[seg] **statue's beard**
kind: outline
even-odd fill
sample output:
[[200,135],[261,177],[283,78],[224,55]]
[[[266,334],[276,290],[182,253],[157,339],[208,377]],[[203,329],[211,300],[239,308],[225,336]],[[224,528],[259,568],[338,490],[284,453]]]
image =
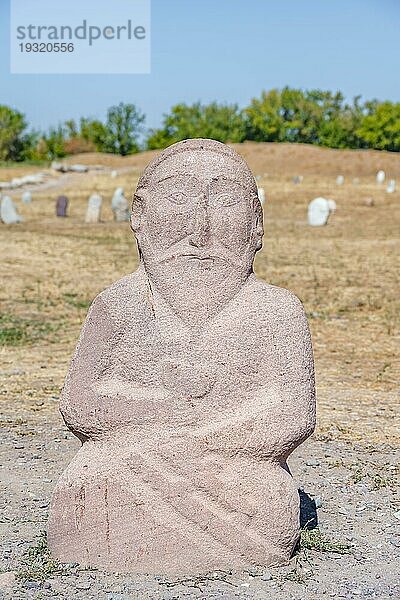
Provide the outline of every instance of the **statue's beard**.
[[161,295],[168,303],[174,312],[188,325],[195,327],[217,314],[238,292],[252,271],[252,258],[247,254],[240,261],[224,248],[205,248],[191,247],[186,243],[184,248],[171,248],[162,254],[149,256],[143,255],[144,267],[149,278],[150,287]]

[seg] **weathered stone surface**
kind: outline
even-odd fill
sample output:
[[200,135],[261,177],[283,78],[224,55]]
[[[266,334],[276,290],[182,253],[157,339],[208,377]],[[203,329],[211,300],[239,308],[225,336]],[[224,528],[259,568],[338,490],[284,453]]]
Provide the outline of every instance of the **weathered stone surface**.
[[28,204],[32,202],[32,194],[30,191],[26,191],[22,194],[21,198],[22,202],[26,204]]
[[79,164],[71,165],[66,164],[55,161],[54,160],[51,164],[51,168],[56,171],[64,173],[71,172],[85,173],[89,171],[89,167],[87,165],[83,165]]
[[121,196],[124,196],[124,189],[121,187],[117,187],[119,188],[116,188],[112,198],[111,204],[111,208],[113,212],[117,207]]
[[384,183],[385,179],[386,176],[384,171],[383,170],[379,170],[377,173],[376,178],[377,183],[380,184]]
[[394,193],[396,189],[396,181],[393,179],[389,180],[389,181],[386,189],[387,193]]
[[52,169],[59,172],[64,172],[65,170],[65,168],[63,164],[57,161],[52,161],[51,166]]
[[308,206],[308,224],[312,226],[322,226],[327,225],[330,214],[336,210],[336,204],[333,200],[329,200],[321,197],[318,197],[311,201]]
[[292,451],[311,434],[315,425],[315,399],[312,349],[307,322],[300,301],[290,292],[256,279],[252,266],[263,235],[262,214],[256,183],[245,162],[232,149],[216,141],[199,139],[183,141],[166,149],[149,164],[140,180],[133,201],[131,223],[140,250],[141,262],[137,271],[117,281],[96,298],[88,314],[62,394],[61,411],[69,428],[84,444],[58,482],[52,500],[48,534],[50,548],[58,559],[112,570],[173,575],[286,563],[299,537],[299,494],[285,462]]
[[114,216],[114,220],[118,222],[122,222],[129,221],[130,215],[129,205],[127,200],[124,195],[124,191],[122,187],[118,187],[115,192],[112,199],[111,206]]
[[331,199],[328,199],[328,205],[330,213],[332,213],[336,211],[337,210],[337,206],[335,201]]
[[67,217],[67,210],[69,201],[67,197],[65,195],[61,195],[57,198],[56,205],[56,216],[59,217]]
[[5,224],[16,224],[22,222],[22,217],[18,213],[13,201],[11,197],[7,196],[2,196],[0,204],[0,217],[1,221]]
[[102,197],[96,193],[91,195],[88,201],[88,206],[85,219],[85,223],[97,223],[100,221],[102,201]]
[[68,167],[68,171],[73,172],[84,173],[88,172],[89,168],[87,165],[77,164],[73,165],[69,165]]

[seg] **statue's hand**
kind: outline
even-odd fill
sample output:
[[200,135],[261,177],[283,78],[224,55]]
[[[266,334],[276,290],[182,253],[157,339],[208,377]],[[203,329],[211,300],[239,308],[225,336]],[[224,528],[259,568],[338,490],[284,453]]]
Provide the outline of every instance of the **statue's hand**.
[[[248,455],[258,459],[270,458],[279,460],[286,457],[305,439],[311,434],[315,426],[315,415],[314,406],[311,401],[307,408],[307,401],[299,408],[298,397],[292,397],[274,385],[270,385],[260,390],[252,397],[243,400],[241,405],[232,413],[205,426],[197,429],[195,434],[210,451],[233,455]],[[306,385],[303,391],[305,399],[309,394]]]

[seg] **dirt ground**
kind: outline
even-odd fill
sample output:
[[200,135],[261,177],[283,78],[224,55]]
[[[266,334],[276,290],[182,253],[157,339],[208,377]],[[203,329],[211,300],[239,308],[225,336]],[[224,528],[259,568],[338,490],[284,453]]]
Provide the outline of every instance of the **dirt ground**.
[[[80,155],[67,162],[105,165],[105,169],[82,174],[49,174],[45,185],[33,187],[33,203],[21,204],[19,190],[12,193],[25,222],[11,227],[0,224],[1,277],[0,304],[0,389],[2,436],[0,519],[2,555],[0,566],[0,598],[102,598],[110,600],[126,600],[134,598],[262,598],[297,600],[327,598],[400,598],[400,503],[398,477],[400,469],[399,388],[399,336],[400,290],[398,273],[400,210],[400,189],[391,195],[375,182],[375,172],[382,167],[390,178],[400,179],[400,157],[391,153],[330,150],[299,145],[247,143],[236,147],[245,156],[266,193],[264,246],[256,261],[256,274],[269,282],[293,290],[302,300],[310,322],[315,354],[318,400],[318,427],[315,435],[292,455],[289,464],[302,492],[304,522],[317,516],[319,527],[303,534],[301,547],[287,567],[278,569],[257,568],[243,573],[212,573],[203,579],[188,577],[180,581],[102,573],[70,566],[60,573],[48,556],[41,532],[45,529],[50,496],[56,480],[80,445],[64,426],[57,410],[59,394],[89,303],[100,290],[137,267],[136,246],[128,225],[113,223],[110,205],[113,189],[121,185],[130,197],[142,169],[154,152],[123,158],[101,155]],[[307,202],[320,195],[336,200],[337,210],[325,228],[309,228],[306,222]],[[103,196],[102,224],[86,225],[84,219],[88,196],[97,189]],[[55,218],[55,197],[61,192],[70,197],[69,216],[65,219]],[[44,169],[22,167],[0,170],[0,181]],[[303,183],[294,185],[292,176],[304,175]],[[338,174],[345,175],[344,185],[334,183]],[[111,179],[110,169],[118,169],[118,177]]]

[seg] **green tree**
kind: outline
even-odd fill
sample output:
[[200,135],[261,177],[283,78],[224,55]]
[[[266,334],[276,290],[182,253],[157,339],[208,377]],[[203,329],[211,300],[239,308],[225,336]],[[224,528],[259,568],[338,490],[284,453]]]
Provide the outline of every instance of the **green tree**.
[[349,147],[354,148],[365,146],[356,131],[359,126],[366,108],[360,104],[359,97],[355,98],[352,105],[344,103],[344,95],[339,91],[334,93],[317,89],[305,91],[286,87],[281,90],[274,89],[268,92],[262,92],[260,99],[253,99],[250,104],[245,110],[247,121],[247,139],[259,141],[271,141],[314,144],[337,148]]
[[55,127],[50,127],[49,131],[45,134],[42,137],[44,149],[45,157],[50,160],[66,156],[65,142],[66,138],[66,134],[65,127],[61,125]]
[[314,144],[320,144],[320,136],[321,126],[333,116],[340,108],[342,97],[340,93],[333,96],[330,92],[326,92],[319,90],[312,90],[303,92],[302,90],[293,90],[289,88],[284,88],[282,92],[282,98],[283,114],[285,121],[286,141],[291,142]]
[[104,127],[104,132],[100,136],[102,139],[98,142],[103,151],[121,155],[123,156],[138,152],[139,148],[138,138],[142,130],[142,127],[145,117],[133,104],[125,104],[121,102],[118,106],[113,106],[108,110],[106,123]]
[[173,106],[170,113],[164,116],[162,129],[151,130],[147,140],[147,148],[151,149],[158,148],[163,148],[171,144],[184,139],[202,137],[215,139],[224,143],[229,142],[233,143],[243,141],[246,136],[246,125],[243,113],[239,109],[237,105],[219,104],[215,102],[205,105],[198,102],[192,105],[180,104]]
[[358,136],[356,131],[359,126],[363,116],[364,106],[360,104],[360,96],[354,98],[352,105],[346,103],[341,105],[335,110],[330,111],[320,124],[319,133],[319,144],[323,146],[334,148],[359,148],[364,147],[362,141]]
[[24,156],[24,150],[26,145],[29,140],[23,133],[27,126],[25,116],[20,112],[4,105],[0,105],[0,160],[14,160],[16,161],[23,160]]
[[244,111],[247,126],[246,129],[246,136],[249,140],[270,142],[281,141],[285,141],[285,135],[284,116],[282,111],[281,94],[278,89],[273,89],[268,92],[262,91],[260,99],[253,98],[249,106]]
[[93,143],[97,151],[103,151],[106,135],[106,126],[99,120],[87,118],[81,118],[79,126],[79,136],[85,140]]
[[367,104],[367,112],[362,119],[360,125],[356,131],[357,136],[363,141],[366,146],[381,150],[396,151],[400,151],[400,103],[385,102],[379,103],[375,102]]
[[74,119],[70,119],[66,121],[65,122],[64,126],[66,134],[68,138],[68,139],[72,139],[78,137],[79,135],[78,127],[76,122]]
[[299,89],[292,89],[285,87],[282,91],[280,96],[281,104],[280,113],[283,119],[283,140],[287,142],[316,143],[316,133],[318,126],[317,124],[320,118],[320,110],[315,100],[310,98],[306,93]]

